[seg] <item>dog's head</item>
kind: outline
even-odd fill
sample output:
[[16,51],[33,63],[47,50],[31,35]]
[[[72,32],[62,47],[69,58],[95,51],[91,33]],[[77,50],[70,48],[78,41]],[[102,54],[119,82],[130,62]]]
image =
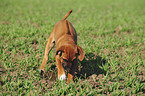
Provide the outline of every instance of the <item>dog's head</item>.
[[59,48],[58,49],[55,54],[55,55],[59,55],[60,57],[60,61],[64,68],[64,69],[69,70],[71,68],[72,64],[76,63],[77,59],[77,58],[81,61],[82,61],[85,55],[85,53],[83,49],[77,45],[73,46],[62,46]]

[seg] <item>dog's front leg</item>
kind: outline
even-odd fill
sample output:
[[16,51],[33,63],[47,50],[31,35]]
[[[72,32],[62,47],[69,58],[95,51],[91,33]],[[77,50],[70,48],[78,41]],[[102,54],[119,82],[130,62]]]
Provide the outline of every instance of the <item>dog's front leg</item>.
[[54,43],[53,39],[51,35],[48,40],[45,48],[45,52],[44,56],[40,69],[40,73],[41,75],[44,71],[44,69],[48,59],[48,55],[51,50],[55,44],[55,41]]
[[69,72],[68,73],[68,79],[67,83],[71,83],[69,82],[73,83],[73,80],[74,74],[76,71],[78,67],[78,60],[76,59],[73,63],[71,68]]
[[65,72],[63,67],[60,61],[60,59],[59,55],[57,55],[55,56],[56,60],[56,64],[58,72],[58,79],[61,80],[65,80],[66,78]]

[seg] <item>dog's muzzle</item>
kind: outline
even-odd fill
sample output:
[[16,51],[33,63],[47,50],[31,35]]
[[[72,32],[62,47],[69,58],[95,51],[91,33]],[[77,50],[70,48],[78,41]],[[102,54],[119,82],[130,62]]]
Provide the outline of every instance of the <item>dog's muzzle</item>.
[[63,68],[68,71],[69,71],[72,65],[72,63],[62,63]]

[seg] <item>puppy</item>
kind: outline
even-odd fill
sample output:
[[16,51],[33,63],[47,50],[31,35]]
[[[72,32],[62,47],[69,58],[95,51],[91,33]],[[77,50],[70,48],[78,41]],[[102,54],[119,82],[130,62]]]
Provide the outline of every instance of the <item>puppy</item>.
[[81,61],[82,61],[85,55],[85,53],[83,49],[77,45],[77,35],[76,31],[70,22],[65,19],[71,14],[72,10],[70,10],[63,18],[62,20],[57,23],[56,24],[53,29],[51,33],[45,48],[45,54],[40,69],[41,75],[43,71],[44,73],[44,69],[46,62],[47,64],[48,56],[49,52],[50,52],[54,45],[56,44],[56,51],[54,57],[55,55],[57,69],[58,71],[58,79],[60,80],[64,80],[66,79],[65,70],[67,71],[68,81],[67,81],[68,83],[73,82],[73,77],[74,73],[76,70],[78,66],[78,63],[77,58]]

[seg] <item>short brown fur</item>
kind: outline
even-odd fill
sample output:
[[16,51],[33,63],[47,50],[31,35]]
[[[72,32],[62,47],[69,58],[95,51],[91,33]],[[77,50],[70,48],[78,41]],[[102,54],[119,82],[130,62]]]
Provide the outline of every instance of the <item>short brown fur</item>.
[[73,82],[73,76],[78,66],[77,59],[78,57],[81,62],[83,60],[85,53],[83,49],[77,45],[77,35],[76,31],[70,22],[65,19],[70,15],[70,14],[72,11],[71,9],[63,18],[62,20],[57,23],[56,24],[53,29],[51,33],[45,48],[45,53],[40,69],[42,73],[44,70],[45,64],[46,64],[48,59],[48,55],[54,45],[56,44],[56,52],[55,54],[56,64],[58,71],[58,78],[60,78],[65,73],[64,69],[66,69],[68,72],[68,83],[71,82]]

